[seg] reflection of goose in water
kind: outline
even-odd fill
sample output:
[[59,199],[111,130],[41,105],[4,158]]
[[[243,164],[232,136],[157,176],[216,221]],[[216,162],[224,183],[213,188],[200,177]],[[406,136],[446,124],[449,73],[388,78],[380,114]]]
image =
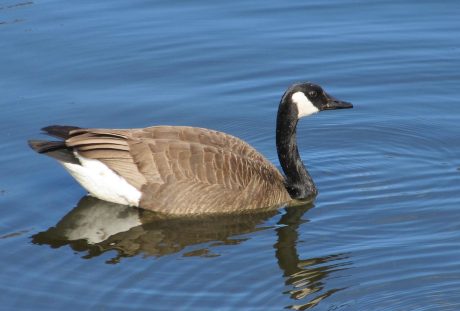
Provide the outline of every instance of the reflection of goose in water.
[[[324,299],[344,288],[339,288],[327,289],[324,282],[329,275],[335,272],[346,269],[346,266],[350,264],[347,260],[349,254],[338,254],[320,258],[300,259],[297,250],[296,246],[298,239],[298,234],[297,230],[302,222],[302,216],[306,210],[293,207],[289,207],[281,218],[278,224],[285,225],[276,229],[278,237],[278,240],[275,246],[278,263],[286,278],[285,284],[293,288],[288,291],[291,298],[297,300],[310,299],[305,303],[290,306],[290,308],[297,310],[306,310],[315,306]],[[318,296],[310,297],[316,294]]]
[[[213,242],[212,246],[219,244],[237,244],[245,239],[240,240],[234,237],[240,235],[264,229],[258,226],[264,221],[278,213],[276,210],[266,211],[259,213],[236,214],[216,216],[176,217],[165,217],[152,212],[100,200],[93,197],[88,196],[81,199],[77,207],[61,219],[56,226],[38,234],[33,237],[33,242],[37,244],[48,244],[57,247],[68,244],[75,250],[88,250],[87,258],[97,256],[107,251],[114,250],[118,251],[118,257],[112,262],[116,262],[123,257],[129,257],[141,254],[149,256],[162,256],[178,252],[187,247],[203,243]],[[209,249],[202,249],[183,255],[208,255]]]
[[[279,215],[280,211],[268,211],[233,215],[184,217],[169,218],[147,211],[104,201],[88,196],[81,199],[76,208],[62,218],[55,226],[33,236],[32,242],[36,244],[45,244],[55,247],[68,245],[77,251],[87,251],[85,258],[92,258],[114,249],[118,255],[107,263],[118,263],[121,258],[139,255],[158,257],[185,251],[182,256],[199,256],[203,257],[218,256],[218,245],[237,245],[249,239],[248,234],[259,230],[274,229],[273,225],[264,227],[264,223],[272,217]],[[310,308],[340,289],[327,289],[325,279],[332,273],[346,268],[346,254],[337,254],[321,258],[301,259],[297,251],[298,228],[304,221],[301,216],[313,205],[308,204],[299,206],[286,208],[276,226],[277,242],[274,246],[276,251],[276,258],[285,278],[285,284],[289,288],[288,293],[292,299],[302,301],[302,305],[292,305],[293,309],[304,310]]]

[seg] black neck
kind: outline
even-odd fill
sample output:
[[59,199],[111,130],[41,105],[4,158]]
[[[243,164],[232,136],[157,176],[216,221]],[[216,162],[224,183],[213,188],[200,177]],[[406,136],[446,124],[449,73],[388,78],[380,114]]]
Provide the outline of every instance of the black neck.
[[303,164],[298,151],[296,136],[296,128],[298,120],[296,108],[292,105],[282,102],[279,107],[277,118],[276,137],[276,143],[279,160],[285,175],[285,186],[292,199],[305,199],[314,195],[316,195],[317,191],[314,182]]

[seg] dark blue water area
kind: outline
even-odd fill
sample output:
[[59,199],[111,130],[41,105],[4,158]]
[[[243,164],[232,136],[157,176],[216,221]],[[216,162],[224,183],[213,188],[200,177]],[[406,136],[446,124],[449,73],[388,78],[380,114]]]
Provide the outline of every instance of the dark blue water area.
[[[42,1],[0,0],[0,248],[0,310],[285,310],[460,310],[460,26],[458,1],[234,1],[228,2],[116,1]],[[223,131],[244,139],[279,166],[274,140],[277,105],[287,86],[298,81],[315,81],[336,97],[354,103],[354,109],[323,112],[300,121],[297,131],[300,153],[320,191],[314,204],[251,214],[176,219],[158,218],[147,212],[86,197],[85,191],[56,163],[28,148],[27,139],[42,138],[40,128],[54,123],[86,127],[130,128],[164,124],[200,126]]]

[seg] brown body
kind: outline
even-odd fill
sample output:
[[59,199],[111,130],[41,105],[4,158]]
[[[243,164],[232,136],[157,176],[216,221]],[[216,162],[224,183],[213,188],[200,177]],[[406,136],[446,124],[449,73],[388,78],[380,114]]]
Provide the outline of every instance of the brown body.
[[59,136],[59,127],[49,127],[48,131],[63,138],[65,146],[84,157],[101,161],[142,193],[139,207],[163,213],[180,214],[222,213],[248,210],[274,206],[292,200],[284,187],[284,178],[274,165],[247,143],[235,137],[224,133],[202,128],[175,126],[156,126],[142,129],[115,130],[101,129],[75,129]]

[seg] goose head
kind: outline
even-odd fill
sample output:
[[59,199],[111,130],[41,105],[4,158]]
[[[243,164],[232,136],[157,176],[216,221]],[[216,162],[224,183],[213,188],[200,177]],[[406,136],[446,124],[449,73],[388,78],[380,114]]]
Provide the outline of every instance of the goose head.
[[284,94],[281,100],[278,110],[276,132],[276,143],[279,160],[285,174],[285,187],[292,199],[306,199],[312,195],[316,195],[317,191],[313,180],[301,160],[297,146],[296,135],[296,127],[299,119],[316,113],[325,110],[352,108],[352,104],[335,98],[327,93],[318,85],[309,82],[292,85]]
[[339,100],[328,94],[321,86],[308,82],[303,83],[298,83],[291,86],[285,93],[282,98],[280,108],[292,118],[297,119],[314,114],[321,111],[328,110],[352,108],[352,104],[348,102]]

